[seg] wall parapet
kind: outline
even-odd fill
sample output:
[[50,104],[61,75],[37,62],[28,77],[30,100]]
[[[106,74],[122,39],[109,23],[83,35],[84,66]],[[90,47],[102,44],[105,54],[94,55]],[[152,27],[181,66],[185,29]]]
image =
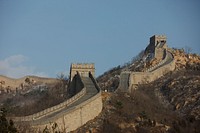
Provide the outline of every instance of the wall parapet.
[[52,128],[51,123],[54,122],[58,124],[58,128],[62,131],[65,132],[69,132],[75,130],[83,125],[90,120],[95,118],[95,117],[99,115],[99,114],[102,110],[103,104],[102,105],[101,91],[85,101],[81,102],[81,103],[71,107],[65,111],[63,111],[55,115],[50,119],[46,119],[42,121],[33,121],[35,122],[30,124],[34,127],[33,128],[37,129],[37,131],[42,131],[45,127]]
[[[80,103],[78,100],[77,102],[79,103],[74,103],[74,105],[70,106],[64,111],[62,111],[54,115],[53,115],[49,118],[36,121],[32,121],[31,125],[36,129],[41,131],[42,130],[46,127],[50,127],[51,129],[51,123],[54,122],[58,124],[59,129],[62,129],[62,131],[67,132],[73,131],[74,130],[83,125],[90,120],[95,118],[95,117],[99,115],[99,114],[102,110],[102,104],[101,91],[96,92],[98,93],[93,93],[92,95],[86,91],[86,94],[83,98],[80,99]],[[100,88],[95,86],[96,82],[92,75],[90,75],[90,77],[96,89]],[[87,87],[86,85],[86,90],[87,90],[88,85]]]
[[164,51],[164,55],[165,55],[164,59],[156,65],[151,67],[151,68],[148,69],[144,72],[150,72],[155,69],[162,65],[166,62],[168,58],[168,54],[166,53],[168,53],[166,49]]
[[122,72],[120,76],[120,84],[119,89],[123,91],[129,91],[129,92],[135,89],[136,89],[138,84],[145,84],[153,81],[157,79],[170,71],[173,71],[175,68],[175,61],[172,53],[166,50],[166,55],[164,59],[157,65],[151,68],[144,72],[129,72],[130,75],[129,78],[124,78],[124,76],[122,76],[128,72]]
[[[88,104],[89,103],[90,103],[94,100],[100,97],[101,97],[101,92],[98,92],[98,93],[85,101],[75,106],[74,106],[71,108],[66,112],[62,112],[56,115],[51,118],[51,121],[54,121],[60,118],[64,115],[70,114],[72,112]],[[45,124],[49,124],[49,123],[48,119],[47,121],[43,121],[42,123]],[[42,122],[36,123],[38,122],[34,123],[34,125],[41,124],[41,123]]]
[[85,86],[81,77],[80,73],[77,71],[77,75],[80,80],[81,84],[81,85],[84,89]]
[[[76,71],[76,74],[73,80],[75,85],[74,88],[78,87],[79,88],[76,94],[72,97],[64,102],[61,103],[57,105],[46,109],[37,113],[28,116],[18,117],[9,117],[18,123],[23,122],[28,122],[35,132],[40,132],[44,130],[46,128],[51,129],[52,127],[52,123],[56,123],[57,124],[59,129],[63,132],[69,132],[76,129],[81,126],[85,124],[85,123],[99,115],[99,114],[102,110],[102,105],[101,90],[98,85],[94,77],[93,76],[93,70],[92,72],[88,71],[88,73],[87,77],[83,76],[79,71]],[[95,91],[91,90],[93,89],[97,89]],[[88,75],[90,79],[88,81]]]
[[96,81],[91,73],[92,72],[89,72],[89,76],[94,84],[96,89],[97,89],[99,93],[101,90]]
[[85,63],[83,64],[81,63],[77,64],[71,64],[70,71],[70,80],[71,82],[74,76],[75,76],[78,71],[80,75],[86,77],[88,77],[89,72],[91,72],[94,76],[95,74],[95,68],[94,63],[89,63],[91,64]]
[[46,109],[34,114],[26,116],[18,117],[10,117],[12,120],[17,121],[32,121],[37,120],[41,118],[56,112],[65,108],[73,103],[79,99],[86,94],[86,88],[84,87],[81,91],[72,97],[61,103],[52,107]]

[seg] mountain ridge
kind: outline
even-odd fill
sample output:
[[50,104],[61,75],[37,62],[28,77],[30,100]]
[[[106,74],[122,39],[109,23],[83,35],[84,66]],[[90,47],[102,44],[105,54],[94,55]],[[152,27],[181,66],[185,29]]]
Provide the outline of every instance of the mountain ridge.
[[[103,132],[115,132],[152,133],[157,133],[161,132],[168,133],[195,133],[200,132],[199,123],[200,125],[200,89],[199,91],[200,83],[200,55],[191,53],[186,53],[183,49],[179,49],[171,48],[170,50],[174,56],[176,69],[171,72],[166,74],[152,82],[147,84],[139,84],[138,89],[131,93],[116,91],[118,87],[119,83],[119,77],[121,72],[129,69],[132,71],[144,71],[146,66],[141,58],[124,66],[118,66],[113,68],[106,72],[97,79],[102,90],[105,91],[102,95],[104,100],[104,108],[101,114],[96,119],[89,122],[85,125],[73,132],[92,132],[96,133]],[[148,64],[150,64],[148,67],[156,64],[160,61],[155,59],[149,61]]]

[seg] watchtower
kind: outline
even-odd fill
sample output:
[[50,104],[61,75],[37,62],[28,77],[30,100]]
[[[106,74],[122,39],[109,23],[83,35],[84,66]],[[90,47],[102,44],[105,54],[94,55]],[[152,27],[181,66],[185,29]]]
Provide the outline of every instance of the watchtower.
[[154,54],[154,58],[161,59],[164,57],[164,50],[167,49],[167,45],[166,43],[167,39],[165,35],[155,35],[150,38],[150,43],[145,50],[145,54],[152,53]]
[[86,63],[82,64],[83,63],[80,63],[76,64],[71,64],[70,71],[70,80],[71,82],[73,78],[77,73],[78,71],[79,73],[82,77],[89,77],[89,71],[93,76],[94,78],[95,76],[95,68],[94,63],[88,63],[90,64]]
[[155,35],[151,37],[150,40],[150,44],[154,45],[156,47],[163,47],[166,42],[167,39],[165,35]]

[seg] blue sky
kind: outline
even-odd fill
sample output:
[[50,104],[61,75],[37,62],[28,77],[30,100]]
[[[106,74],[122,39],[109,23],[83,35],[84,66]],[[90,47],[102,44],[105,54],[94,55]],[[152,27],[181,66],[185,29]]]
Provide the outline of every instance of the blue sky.
[[34,75],[54,77],[61,72],[69,73],[70,64],[80,62],[86,63],[91,62],[95,63],[97,76],[101,74],[107,70],[115,66],[120,65],[130,60],[148,45],[150,37],[155,34],[164,34],[168,38],[167,42],[170,47],[183,48],[187,46],[191,47],[193,52],[200,53],[200,0],[128,0],[124,1],[120,0],[38,0],[0,0],[0,74],[16,78],[26,75]]

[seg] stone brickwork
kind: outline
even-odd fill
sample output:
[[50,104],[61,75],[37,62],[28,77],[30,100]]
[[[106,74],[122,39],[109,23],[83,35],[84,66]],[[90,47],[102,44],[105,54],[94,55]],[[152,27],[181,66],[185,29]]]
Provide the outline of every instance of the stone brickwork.
[[[99,92],[98,94],[85,102],[81,103],[81,104],[76,106],[71,110],[65,113],[60,113],[52,119],[52,121],[58,124],[58,128],[62,131],[66,132],[66,133],[74,130],[83,125],[88,121],[95,118],[101,111],[102,109],[102,102],[101,95]],[[37,131],[42,131],[46,126],[50,128],[48,129],[51,129],[52,124],[51,122],[47,120],[48,121],[43,121],[43,122],[36,126],[35,126],[37,129]]]
[[73,78],[77,73],[78,71],[80,75],[84,77],[88,77],[89,75],[89,71],[95,78],[95,68],[94,63],[86,64],[88,63],[82,64],[78,63],[80,64],[71,64],[70,71],[70,80],[71,82]]
[[150,43],[145,50],[145,54],[152,53],[154,54],[154,58],[161,59],[163,59],[164,55],[165,57],[164,52],[164,50],[167,49],[167,43],[166,45],[167,39],[165,35],[155,35],[150,38]]
[[79,93],[67,100],[59,104],[52,107],[46,109],[34,114],[26,116],[18,117],[12,117],[11,119],[15,121],[32,121],[37,120],[49,115],[59,111],[70,105],[79,99],[84,95],[85,95],[86,91],[86,88],[83,88]]
[[77,74],[73,76],[72,82],[71,80],[68,87],[68,89],[69,95],[72,96],[76,95],[78,93],[84,88],[84,85],[82,81],[81,76],[79,72],[77,72]]
[[94,64],[72,64],[71,66],[71,70],[70,74],[73,80],[71,82],[75,83],[74,88],[75,86],[75,91],[77,87],[81,90],[77,93],[71,98],[62,103],[32,115],[20,117],[12,117],[12,118],[16,123],[25,122],[35,129],[35,132],[42,132],[46,127],[50,129],[52,129],[52,123],[56,123],[58,127],[59,131],[65,132],[69,132],[76,129],[97,116],[98,116],[102,109],[102,103],[101,92],[99,87],[96,82],[95,78],[92,76],[96,73],[95,72]]
[[163,67],[156,67],[158,68],[153,71],[149,72],[133,72],[130,74],[129,83],[130,85],[128,89],[130,91],[132,91],[136,89],[138,84],[146,84],[155,80],[159,78],[169,72],[174,70],[175,68],[175,61],[173,60],[167,64],[162,66]]
[[147,47],[145,51],[146,52],[145,55],[148,52],[152,53],[153,52],[155,56],[154,58],[158,58],[162,57],[162,59],[160,63],[144,72],[136,72],[126,71],[121,73],[120,76],[120,83],[118,89],[122,91],[126,91],[130,92],[136,89],[137,89],[138,84],[146,84],[155,80],[159,78],[165,74],[175,69],[175,61],[173,55],[167,49],[166,40],[166,36],[154,36],[150,38],[150,43]]

